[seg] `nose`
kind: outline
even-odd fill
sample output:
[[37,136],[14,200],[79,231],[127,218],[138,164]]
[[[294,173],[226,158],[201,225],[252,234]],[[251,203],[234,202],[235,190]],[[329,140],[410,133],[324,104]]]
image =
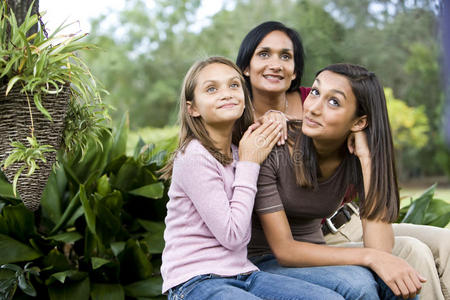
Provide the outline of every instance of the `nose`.
[[220,99],[222,99],[226,100],[232,98],[232,90],[229,88],[226,88],[222,89],[222,90],[220,94]]
[[311,114],[316,115],[320,115],[320,114],[322,110],[322,103],[321,99],[306,99],[310,101],[305,101],[304,107],[305,105],[305,111],[309,111]]

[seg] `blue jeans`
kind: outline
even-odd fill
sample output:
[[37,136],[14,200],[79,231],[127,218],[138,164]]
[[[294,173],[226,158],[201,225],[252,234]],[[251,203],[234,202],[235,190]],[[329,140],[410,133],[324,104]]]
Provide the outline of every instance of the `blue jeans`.
[[335,291],[348,300],[355,300],[359,299],[370,300],[376,300],[381,299],[386,300],[403,299],[396,296],[386,284],[373,272],[365,267],[357,266],[337,266],[315,267],[293,268],[283,267],[279,265],[277,260],[272,254],[253,257],[250,259],[260,270],[271,273],[290,277],[306,281]]
[[240,275],[228,277],[223,277],[211,274],[195,276],[186,282],[175,287],[169,290],[168,300],[223,300],[227,299],[232,300],[251,300],[255,299],[278,300],[298,300],[302,299],[321,300],[326,300],[335,299],[344,300],[344,298],[332,290],[309,283],[305,281],[279,275],[259,271],[255,271],[248,275]]

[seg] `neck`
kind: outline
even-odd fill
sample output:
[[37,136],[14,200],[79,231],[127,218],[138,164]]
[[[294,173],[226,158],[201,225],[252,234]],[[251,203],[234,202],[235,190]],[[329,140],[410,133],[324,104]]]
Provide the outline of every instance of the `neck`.
[[285,92],[281,93],[274,94],[264,93],[259,93],[254,89],[252,90],[253,100],[253,105],[255,112],[254,112],[256,120],[263,115],[269,110],[275,110],[280,111],[284,113],[286,112],[288,102],[287,101],[287,96]]
[[342,161],[343,157],[342,148],[345,141],[321,141],[313,140],[313,143],[318,157],[319,163],[320,166],[322,162],[333,161]]
[[232,136],[233,124],[229,125],[216,125],[210,126],[212,125],[205,124],[206,129],[212,140],[214,145],[222,154],[226,156],[231,157],[231,150]]

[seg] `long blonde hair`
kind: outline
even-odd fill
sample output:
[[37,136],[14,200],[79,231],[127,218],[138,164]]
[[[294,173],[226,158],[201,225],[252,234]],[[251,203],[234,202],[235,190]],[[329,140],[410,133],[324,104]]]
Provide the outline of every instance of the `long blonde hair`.
[[207,66],[211,64],[217,63],[226,65],[234,69],[238,73],[242,88],[244,93],[245,105],[244,111],[242,115],[235,123],[232,134],[232,143],[238,145],[241,138],[246,129],[253,123],[253,114],[252,105],[248,91],[246,87],[245,81],[239,68],[230,60],[224,57],[214,56],[196,62],[191,66],[184,79],[182,89],[180,96],[180,105],[178,121],[180,125],[180,129],[178,146],[172,155],[165,167],[161,169],[162,175],[159,177],[166,180],[171,178],[174,159],[178,152],[183,152],[191,140],[196,139],[220,162],[225,165],[232,163],[232,158],[221,153],[218,148],[214,146],[214,143],[206,129],[201,118],[192,116],[188,111],[187,101],[195,102],[194,92],[196,87],[199,73]]

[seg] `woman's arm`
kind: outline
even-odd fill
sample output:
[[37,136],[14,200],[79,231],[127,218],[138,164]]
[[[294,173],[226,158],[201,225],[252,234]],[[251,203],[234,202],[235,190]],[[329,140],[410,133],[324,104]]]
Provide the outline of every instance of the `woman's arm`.
[[380,250],[368,248],[352,248],[334,247],[293,240],[291,230],[284,210],[272,213],[264,214],[259,215],[262,226],[267,240],[272,251],[280,264],[286,267],[298,267],[340,265],[356,265],[365,266],[370,268],[379,275],[382,280],[389,286],[396,295],[401,295],[405,297],[412,297],[420,291],[422,277],[402,259]]

